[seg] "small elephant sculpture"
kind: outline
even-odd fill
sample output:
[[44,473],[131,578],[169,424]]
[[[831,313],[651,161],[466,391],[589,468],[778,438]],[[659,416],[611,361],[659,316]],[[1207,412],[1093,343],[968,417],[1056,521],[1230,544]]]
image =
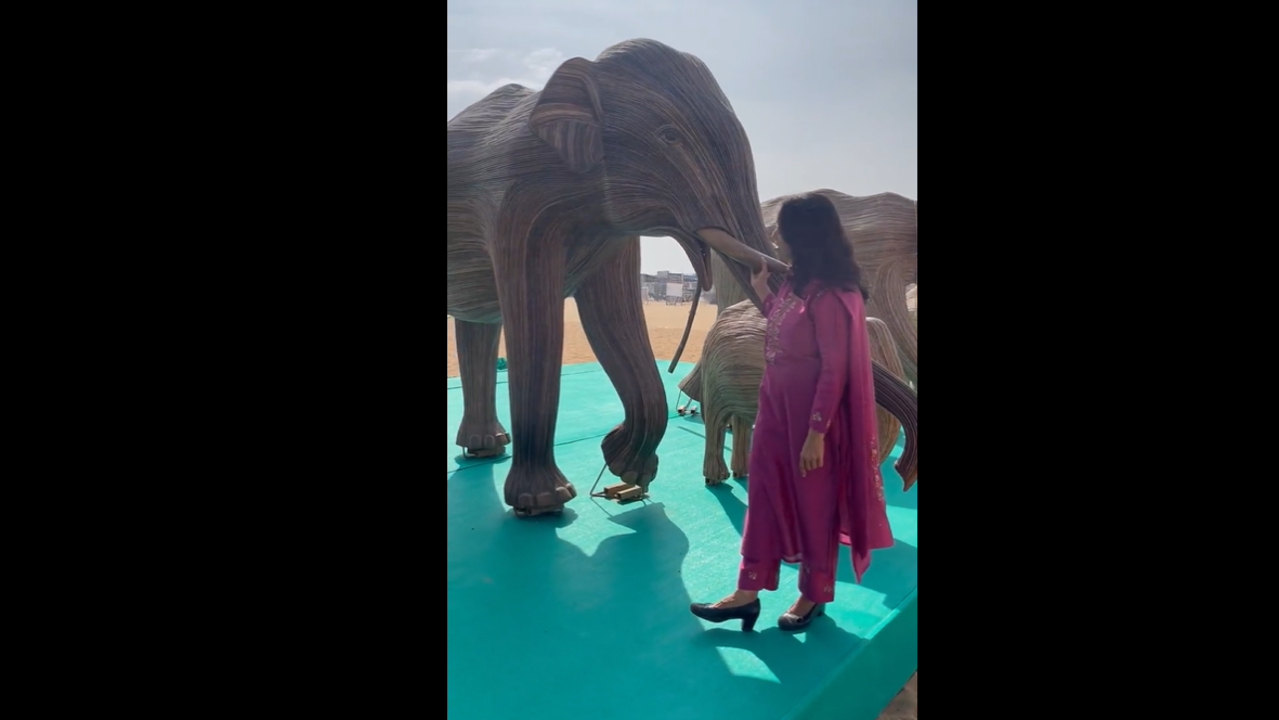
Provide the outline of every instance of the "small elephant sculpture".
[[[447,311],[454,319],[465,410],[455,441],[471,456],[491,456],[513,451],[503,496],[519,517],[559,511],[577,492],[555,463],[553,448],[560,391],[565,297],[574,295],[589,344],[622,400],[626,418],[602,440],[603,459],[611,473],[646,490],[658,471],[657,447],[667,428],[667,402],[646,329],[640,292],[639,235],[669,235],[684,248],[704,288],[737,284],[752,302],[760,301],[749,287],[750,269],[763,262],[781,271],[785,267],[771,256],[760,209],[751,147],[746,133],[711,72],[700,59],[654,40],[626,40],[603,51],[595,61],[575,57],[562,63],[539,93],[514,84],[499,88],[448,121],[447,234]],[[496,357],[501,331],[505,330],[512,429],[510,435],[496,417]],[[706,260],[720,257],[723,276],[714,277]]]
[[[915,314],[907,305],[907,283],[914,283],[917,273],[917,214],[915,201],[889,192],[860,198],[829,190],[817,190],[834,200],[869,287],[868,315],[881,314],[889,318],[868,317],[867,329],[875,368],[917,387]],[[708,485],[720,483],[729,476],[723,462],[724,429],[730,426],[734,436],[731,464],[734,477],[744,474],[749,451],[750,423],[744,433],[739,426],[748,419],[753,423],[764,365],[762,338],[767,319],[743,301],[745,296],[738,287],[726,285],[715,287],[719,316],[707,335],[700,360],[680,384],[681,391],[702,404],[706,425],[707,446],[704,461],[704,476]],[[916,393],[904,384],[885,383],[876,375],[876,395],[880,457],[887,457],[902,426],[906,428],[906,448],[896,466],[908,489],[917,479],[917,428]],[[776,215],[785,196],[766,201],[761,207],[770,235],[770,244],[776,245]],[[718,365],[731,362],[733,370],[725,373]],[[723,417],[711,418],[715,407]],[[712,259],[712,272],[720,269]]]
[[728,478],[730,469],[724,466],[723,453],[726,428],[731,428],[734,437],[730,468],[735,478],[747,475],[750,441],[758,405],[758,391],[764,368],[764,343],[765,319],[758,308],[748,301],[743,301],[720,311],[715,322],[709,330],[703,348],[703,353],[693,370],[679,384],[682,391],[695,401],[699,402],[705,426],[705,448],[703,474],[707,485],[717,484]]
[[[704,479],[707,486],[719,484],[730,476],[723,459],[725,431],[732,430],[733,442],[730,464],[733,478],[747,475],[751,439],[758,406],[758,393],[764,370],[764,336],[767,320],[751,302],[743,301],[722,310],[707,335],[702,355],[697,365],[679,384],[680,389],[691,398],[701,403],[705,425]],[[876,318],[866,318],[872,359],[899,377],[904,374],[896,343],[886,323]],[[901,426],[896,412],[910,424],[908,435],[915,436],[914,411],[890,401],[889,408],[877,407],[877,433],[880,457],[888,457],[896,442]],[[917,463],[898,461],[897,468],[902,475],[905,489],[909,489],[917,478]]]

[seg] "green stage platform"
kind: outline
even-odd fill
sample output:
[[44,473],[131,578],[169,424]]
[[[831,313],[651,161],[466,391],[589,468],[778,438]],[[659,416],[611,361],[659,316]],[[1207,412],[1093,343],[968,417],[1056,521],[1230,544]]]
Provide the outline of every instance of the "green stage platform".
[[[671,375],[659,361],[672,412],[649,501],[622,505],[586,497],[603,464],[598,442],[623,416],[620,401],[599,364],[565,365],[555,448],[557,463],[579,492],[561,516],[515,519],[501,497],[510,456],[492,460],[463,460],[453,439],[464,408],[457,378],[448,379],[448,511],[447,708],[449,720],[606,720],[769,720],[788,719],[873,720],[917,668],[917,486],[905,495],[892,464],[901,448],[882,466],[895,545],[875,552],[862,586],[855,585],[843,549],[835,601],[805,634],[784,634],[774,622],[795,598],[796,570],[784,564],[780,591],[762,594],[763,613],[754,633],[741,633],[736,622],[715,626],[689,615],[689,602],[717,600],[734,586],[746,493],[742,480],[707,489],[702,480],[703,428],[700,419],[676,415],[677,382],[693,367],[685,362]],[[498,415],[509,428],[508,396],[503,386],[498,391]],[[617,481],[606,472],[600,487]]]

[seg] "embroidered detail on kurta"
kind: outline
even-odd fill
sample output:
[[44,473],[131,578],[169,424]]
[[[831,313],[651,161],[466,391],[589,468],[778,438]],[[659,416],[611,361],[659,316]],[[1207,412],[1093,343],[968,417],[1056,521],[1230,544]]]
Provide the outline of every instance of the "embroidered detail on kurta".
[[779,333],[784,320],[796,303],[796,295],[789,294],[776,305],[768,321],[765,342],[765,358],[768,363],[772,364],[780,351]]
[[878,441],[876,436],[872,434],[870,441],[870,451],[873,471],[872,480],[878,501],[885,501],[885,497],[882,478],[879,468],[880,464],[878,452]]
[[813,414],[811,420],[814,422],[819,423],[823,422],[821,413],[819,412]]

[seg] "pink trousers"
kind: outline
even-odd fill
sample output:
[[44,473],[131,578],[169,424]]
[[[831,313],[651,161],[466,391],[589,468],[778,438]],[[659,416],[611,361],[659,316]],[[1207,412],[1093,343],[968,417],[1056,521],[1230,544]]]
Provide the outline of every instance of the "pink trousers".
[[817,603],[833,602],[839,539],[837,483],[828,474],[828,466],[799,479],[793,488],[787,480],[772,479],[762,473],[748,480],[748,502],[743,531],[742,560],[739,568],[738,589],[751,591],[778,590],[780,563],[800,564],[798,588],[804,598]]

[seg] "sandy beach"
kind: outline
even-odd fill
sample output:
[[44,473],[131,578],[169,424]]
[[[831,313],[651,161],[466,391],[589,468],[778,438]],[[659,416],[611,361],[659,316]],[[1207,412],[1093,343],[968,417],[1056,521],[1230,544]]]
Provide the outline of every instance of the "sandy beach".
[[[664,301],[651,301],[644,304],[646,323],[655,358],[659,360],[668,360],[673,357],[687,319],[690,304],[666,305]],[[582,327],[574,298],[565,300],[565,333],[563,363],[568,364],[596,361]],[[697,362],[706,334],[716,318],[717,309],[714,305],[703,303],[699,306],[681,361]],[[453,318],[447,318],[447,377],[456,377],[459,373],[455,342]],[[913,310],[917,307],[913,285],[908,293],[908,307]],[[499,348],[499,357],[506,357],[504,339]]]
[[918,720],[917,695],[917,672],[911,676],[905,685],[880,715],[878,720]]
[[[687,320],[689,304],[668,306],[662,301],[644,303],[645,315],[650,339],[656,360],[669,360],[674,354]],[[565,304],[565,333],[563,363],[568,364],[596,361],[583,330],[574,300],[570,297]],[[705,335],[716,318],[716,306],[707,304],[700,304],[681,361],[694,362],[699,358]],[[908,682],[880,716],[880,720],[917,720],[917,673]],[[459,374],[453,321],[450,317],[447,321],[448,344],[447,349],[447,375],[452,378]],[[499,348],[499,357],[506,357],[504,341]]]
[[[664,301],[645,302],[645,315],[650,339],[656,360],[668,360],[674,355],[687,320],[690,304],[676,305],[666,305]],[[565,301],[565,331],[563,364],[591,362],[596,360],[583,329],[574,299],[570,298]],[[703,303],[699,307],[681,361],[694,362],[699,358],[706,334],[716,318],[716,306]],[[456,377],[459,373],[453,319],[447,318],[447,377]],[[506,357],[504,339],[499,348],[499,357]]]

